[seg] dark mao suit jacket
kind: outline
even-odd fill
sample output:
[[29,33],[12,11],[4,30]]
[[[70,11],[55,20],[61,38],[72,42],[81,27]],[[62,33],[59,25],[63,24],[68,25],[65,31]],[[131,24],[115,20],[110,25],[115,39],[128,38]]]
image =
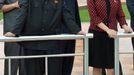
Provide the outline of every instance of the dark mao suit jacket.
[[[70,33],[74,33],[74,34],[79,32],[80,30],[80,29],[75,22],[73,17],[71,16],[70,12],[67,8],[65,2],[64,4],[64,0],[21,0],[20,3],[20,8],[19,12],[20,12],[16,20],[17,20],[17,22],[13,30],[11,31],[17,35],[25,36],[40,35],[52,35],[61,34],[61,29],[64,21],[65,24],[66,23],[67,28],[70,30]],[[61,46],[58,41],[38,41],[34,42],[24,42],[20,44],[25,48],[29,49],[46,50],[55,50],[60,49]]]

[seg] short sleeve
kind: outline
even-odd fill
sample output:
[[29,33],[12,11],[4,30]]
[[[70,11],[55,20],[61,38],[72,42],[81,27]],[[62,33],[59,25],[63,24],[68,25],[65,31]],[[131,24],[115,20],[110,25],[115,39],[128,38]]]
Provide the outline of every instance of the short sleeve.
[[5,0],[0,0],[0,9],[3,7]]

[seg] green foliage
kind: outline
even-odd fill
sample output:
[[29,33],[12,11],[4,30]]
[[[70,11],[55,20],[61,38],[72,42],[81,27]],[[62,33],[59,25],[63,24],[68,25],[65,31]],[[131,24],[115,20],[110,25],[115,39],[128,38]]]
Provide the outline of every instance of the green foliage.
[[126,4],[122,4],[122,6],[126,19],[130,19],[130,15],[127,8]]
[[80,17],[82,22],[89,22],[90,16],[89,18],[89,14],[87,8],[81,8],[79,12],[80,12]]
[[1,11],[0,14],[0,21],[3,17],[3,15]]

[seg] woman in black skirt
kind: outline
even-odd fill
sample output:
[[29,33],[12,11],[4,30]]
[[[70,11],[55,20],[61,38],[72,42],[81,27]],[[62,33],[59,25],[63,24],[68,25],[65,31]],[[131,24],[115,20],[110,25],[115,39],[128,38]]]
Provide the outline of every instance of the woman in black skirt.
[[132,32],[132,31],[131,27],[128,26],[125,20],[125,16],[123,12],[121,7],[121,3],[120,0],[88,0],[88,4],[89,14],[91,19],[90,22],[89,33],[93,33],[94,34],[94,38],[93,39],[89,39],[89,66],[92,66],[93,68],[93,74],[96,75],[101,75],[101,72],[102,68],[108,69],[107,70],[108,75],[114,75],[114,38],[116,38],[117,34],[117,21],[119,22],[121,27],[126,31],[124,32]]

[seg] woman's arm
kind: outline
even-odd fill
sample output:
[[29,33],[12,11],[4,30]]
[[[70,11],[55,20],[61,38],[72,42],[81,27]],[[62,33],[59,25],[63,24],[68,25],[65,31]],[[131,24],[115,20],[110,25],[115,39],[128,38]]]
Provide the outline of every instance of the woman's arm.
[[124,32],[130,33],[128,32],[133,32],[132,28],[129,26],[127,24],[125,19],[125,15],[122,9],[122,8],[120,0],[117,1],[119,1],[119,5],[118,12],[116,17],[118,21],[119,22],[121,27],[126,31]]
[[125,18],[125,15],[122,9],[121,2],[122,1],[118,0],[118,9],[116,17],[117,21],[119,22],[121,27],[124,25],[127,25]]
[[117,36],[117,31],[113,30],[114,29],[110,29],[103,23],[98,24],[97,26],[106,32],[110,38],[116,38]]

